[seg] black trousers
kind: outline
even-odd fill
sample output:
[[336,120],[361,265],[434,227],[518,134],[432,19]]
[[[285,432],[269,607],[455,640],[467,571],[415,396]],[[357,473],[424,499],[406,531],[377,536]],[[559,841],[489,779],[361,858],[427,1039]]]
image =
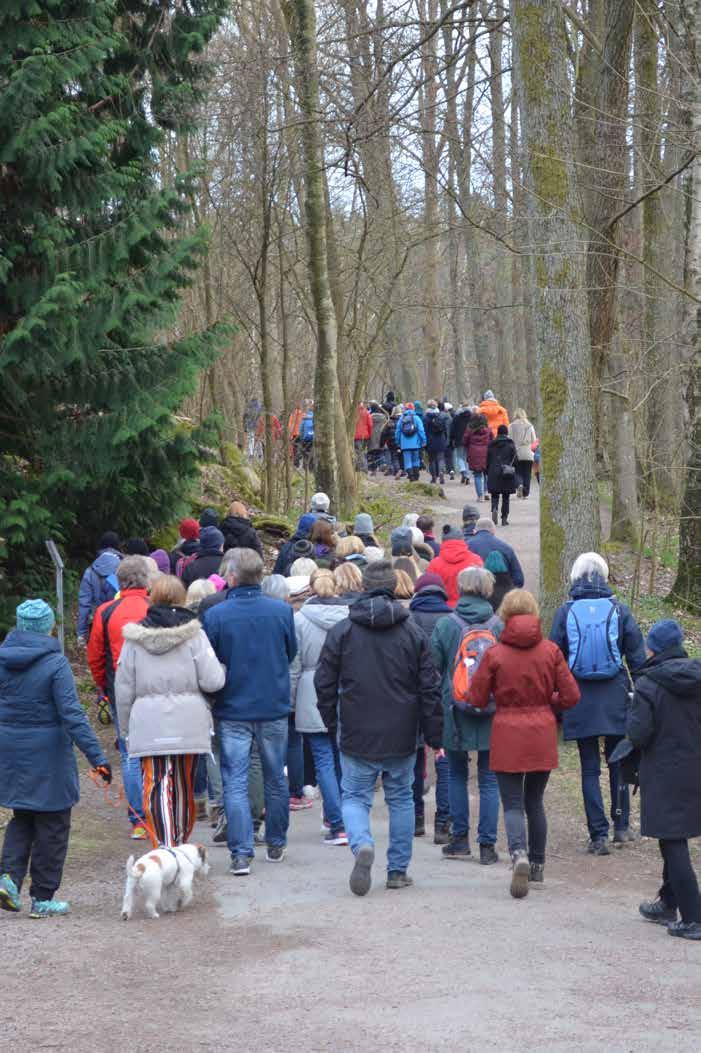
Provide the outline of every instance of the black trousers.
[[523,496],[526,497],[530,495],[532,466],[534,462],[527,460],[519,460],[516,465],[517,479],[517,483],[523,487]]
[[501,496],[501,515],[502,523],[508,520],[510,505],[510,493],[491,493],[491,502],[492,518],[497,517],[498,519],[499,505],[499,500]]
[[29,869],[31,879],[30,894],[32,898],[43,901],[52,899],[61,882],[68,845],[71,820],[71,808],[60,811],[44,812],[15,809],[6,830],[0,862],[0,873],[8,873],[19,889]]
[[446,470],[445,458],[445,454],[442,450],[435,452],[429,452],[428,456],[429,464],[429,471],[432,478],[436,478],[444,474]]
[[678,909],[684,922],[701,922],[701,899],[698,882],[690,858],[687,840],[660,840],[659,845],[664,861],[662,886],[659,892],[660,899],[669,907]]
[[544,864],[547,835],[547,820],[544,808],[543,798],[550,774],[549,770],[542,772],[512,773],[496,772],[503,809],[509,852],[528,851],[529,862],[537,864]]

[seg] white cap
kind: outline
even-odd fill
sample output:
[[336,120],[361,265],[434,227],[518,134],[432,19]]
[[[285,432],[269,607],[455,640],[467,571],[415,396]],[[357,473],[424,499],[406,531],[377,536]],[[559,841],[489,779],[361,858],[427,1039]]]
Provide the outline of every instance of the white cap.
[[312,511],[318,511],[327,512],[330,505],[330,498],[323,492],[316,492],[311,499],[311,507]]

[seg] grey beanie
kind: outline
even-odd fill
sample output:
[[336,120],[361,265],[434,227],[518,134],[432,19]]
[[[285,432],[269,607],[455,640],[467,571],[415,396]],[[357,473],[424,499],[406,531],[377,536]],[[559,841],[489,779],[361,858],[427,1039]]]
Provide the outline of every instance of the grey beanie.
[[382,560],[370,563],[363,569],[363,587],[366,592],[371,592],[377,590],[384,590],[388,592],[394,593],[396,586],[396,575],[390,562],[386,560]]
[[360,513],[355,518],[353,534],[374,535],[374,523],[371,515],[366,513]]
[[468,522],[477,521],[480,517],[480,511],[474,504],[467,504],[463,506],[462,515],[463,522]]
[[454,527],[449,524],[445,524],[442,531],[442,541],[451,540],[465,540],[462,531]]
[[392,530],[390,537],[391,550],[392,556],[397,556],[405,554],[413,555],[413,540],[411,528],[405,527],[399,527]]

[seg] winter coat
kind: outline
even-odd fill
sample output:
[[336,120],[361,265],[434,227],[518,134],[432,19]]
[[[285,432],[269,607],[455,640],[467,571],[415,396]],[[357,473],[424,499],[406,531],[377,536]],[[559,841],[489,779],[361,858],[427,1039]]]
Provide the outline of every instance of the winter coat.
[[463,442],[466,452],[466,457],[470,470],[474,472],[484,472],[487,467],[487,453],[489,444],[493,438],[489,427],[483,426],[477,429],[465,428]]
[[485,416],[489,427],[492,431],[495,436],[499,425],[503,424],[509,426],[509,420],[507,410],[495,399],[487,399],[482,401],[479,407],[479,413]]
[[414,620],[430,640],[437,621],[452,611],[448,604],[445,590],[437,586],[429,585],[422,589],[411,598],[409,609]]
[[[623,736],[625,729],[631,678],[623,665],[615,676],[608,680],[578,680],[582,698],[575,710],[564,714],[563,721],[564,740],[580,739],[595,736]],[[608,597],[614,599],[619,609],[619,649],[631,672],[642,666],[647,659],[642,634],[629,608],[615,599],[611,589],[602,579],[595,575],[593,580],[581,579],[574,583],[570,591],[571,600],[556,611],[549,638],[557,644],[568,660],[567,614],[572,600]]]
[[348,617],[349,608],[348,604],[339,603],[334,596],[326,600],[312,599],[306,602],[295,615],[295,629],[298,647],[298,652],[290,668],[291,688],[291,702],[295,712],[295,726],[297,731],[303,733],[326,732],[326,727],[318,710],[314,679],[322,649],[329,631],[336,625]]
[[85,638],[89,631],[93,615],[97,607],[113,598],[119,589],[115,574],[123,555],[113,549],[103,549],[84,573],[81,580],[78,597],[78,615],[76,631],[79,637]]
[[455,606],[459,598],[459,592],[457,581],[459,573],[464,569],[471,566],[481,566],[483,562],[480,556],[470,551],[464,541],[459,539],[448,539],[442,543],[439,554],[428,565],[427,570],[431,573],[437,573],[445,584],[448,604],[451,608]]
[[669,840],[701,837],[701,660],[688,658],[683,648],[672,648],[652,657],[636,672],[634,697],[628,719],[626,732],[633,744],[641,749],[639,772],[641,799],[641,833],[645,836]]
[[380,437],[380,448],[386,448],[393,452],[399,450],[399,444],[396,437],[396,420],[389,420],[383,427]]
[[40,633],[11,630],[0,647],[0,805],[6,808],[36,811],[61,811],[72,807],[79,799],[79,780],[73,745],[78,746],[93,767],[107,763],[107,758],[79,702],[71,668],[56,639]]
[[450,432],[451,419],[448,413],[431,409],[426,412],[424,423],[427,449],[429,453],[437,453],[444,452],[448,448]]
[[503,555],[513,582],[514,587],[520,588],[524,587],[524,574],[519,560],[512,546],[487,530],[481,530],[474,533],[466,540],[470,550],[480,556],[484,562],[491,551],[498,551]]
[[369,451],[378,451],[381,447],[381,437],[386,424],[388,423],[388,419],[385,413],[379,410],[371,413],[372,429],[369,444]]
[[149,606],[147,589],[126,589],[120,594],[120,598],[101,605],[96,611],[87,647],[87,658],[93,678],[98,688],[106,693],[110,699],[114,701],[114,679],[123,643],[123,627],[130,622],[139,622],[146,616]]
[[553,693],[558,692],[558,709],[570,709],[576,705],[580,696],[580,690],[559,648],[550,641],[543,639],[539,618],[531,615],[515,615],[508,620],[496,645],[486,651],[471,683],[470,703],[479,708],[487,707],[492,695],[496,703],[496,711],[492,723],[490,746],[490,769],[497,772],[523,772],[550,771],[558,767],[557,722],[552,706]]
[[[287,577],[291,567],[300,554],[294,550],[298,542],[308,542],[308,535],[303,535],[296,532],[290,539],[281,546],[273,570],[273,574],[280,574]],[[311,557],[311,552],[307,552],[307,554]]]
[[259,586],[244,585],[229,588],[224,601],[206,610],[203,619],[203,627],[219,660],[223,663],[227,671],[225,684],[216,694],[213,710],[216,719],[245,721],[278,719],[288,716],[290,708],[290,685],[289,666],[297,652],[293,610],[288,604],[264,595]]
[[184,570],[181,577],[184,586],[188,588],[195,580],[206,579],[213,573],[218,573],[223,557],[222,552],[215,549],[204,549],[200,548],[196,559],[187,565]]
[[515,586],[511,575],[507,572],[497,572],[491,571],[495,581],[492,594],[489,599],[490,604],[495,612],[497,612],[504,598],[508,592],[512,591]]
[[357,441],[366,441],[370,439],[373,431],[373,423],[372,418],[369,412],[365,407],[359,406],[357,410],[354,438]]
[[415,753],[420,733],[433,748],[440,746],[442,726],[439,683],[427,639],[401,604],[386,594],[377,592],[365,595],[351,606],[348,617],[329,632],[322,650],[314,680],[320,714],[331,735],[340,727],[339,747],[343,753],[371,760],[409,756]]
[[210,753],[213,724],[210,708],[204,696],[221,689],[227,673],[218,660],[196,616],[185,609],[154,607],[144,622],[128,624],[124,629],[124,642],[115,681],[116,704],[120,733],[126,738],[129,755],[133,757]]
[[424,533],[424,544],[430,548],[434,556],[438,555],[440,551],[440,544],[434,535]]
[[240,516],[227,516],[221,523],[219,528],[224,536],[224,551],[235,548],[249,548],[257,552],[262,558],[263,554],[261,542],[255,529],[247,518]]
[[171,551],[169,555],[171,567],[171,573],[175,574],[178,561],[183,557],[187,557],[197,553],[199,548],[199,539],[182,539],[180,543]]
[[487,481],[490,494],[504,493],[509,494],[516,493],[516,478],[515,473],[508,477],[503,474],[502,467],[508,465],[515,465],[517,459],[515,445],[511,439],[504,435],[496,437],[489,445],[487,456]]
[[513,440],[517,453],[517,459],[520,461],[534,461],[534,455],[532,448],[532,444],[536,442],[536,434],[533,426],[528,420],[518,419],[512,422],[509,427],[509,437]]
[[[426,435],[423,422],[417,411],[406,411],[397,421],[395,431],[395,441],[398,447],[402,450],[420,449],[426,446]],[[402,431],[402,422],[408,414],[413,414],[416,429],[413,435],[405,435]]]
[[[450,615],[438,620],[431,638],[431,649],[437,669],[442,678],[442,699],[444,720],[443,745],[446,749],[458,751],[485,750],[489,748],[492,717],[474,716],[455,710],[452,686],[454,662],[461,636],[461,629]],[[489,602],[480,597],[471,595],[461,597],[455,611],[467,625],[486,624],[494,616]],[[492,630],[497,639],[501,631],[500,621]]]
[[451,421],[450,442],[453,447],[459,447],[463,445],[464,441],[465,431],[472,416],[470,409],[464,409],[457,411]]

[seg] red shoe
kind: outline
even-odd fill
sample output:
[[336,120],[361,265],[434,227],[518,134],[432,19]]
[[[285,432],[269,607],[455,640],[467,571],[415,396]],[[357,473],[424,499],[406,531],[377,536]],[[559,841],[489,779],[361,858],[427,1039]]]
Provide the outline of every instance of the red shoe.
[[290,811],[305,810],[313,807],[313,800],[311,799],[300,797],[290,797],[289,802],[289,807]]

